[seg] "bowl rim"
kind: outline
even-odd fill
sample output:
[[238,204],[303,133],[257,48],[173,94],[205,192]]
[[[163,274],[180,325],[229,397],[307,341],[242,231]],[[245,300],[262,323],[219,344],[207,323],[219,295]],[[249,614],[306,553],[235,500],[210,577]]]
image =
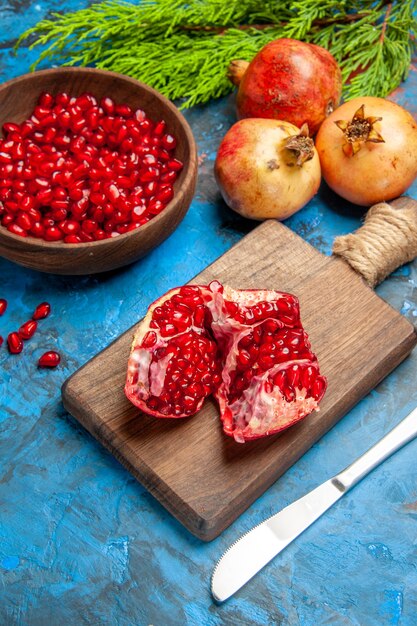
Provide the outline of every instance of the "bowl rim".
[[86,250],[105,245],[110,245],[112,241],[121,242],[125,239],[140,235],[144,236],[147,231],[153,228],[167,217],[168,213],[172,213],[182,201],[189,188],[193,183],[197,170],[197,146],[189,123],[177,107],[167,98],[155,89],[138,80],[120,73],[96,68],[73,66],[75,67],[60,67],[40,70],[23,74],[0,84],[0,97],[5,89],[28,80],[36,80],[38,76],[63,74],[91,74],[114,77],[129,83],[134,87],[142,88],[164,104],[181,123],[188,143],[190,153],[186,171],[180,187],[172,199],[163,210],[148,222],[137,228],[117,236],[91,242],[65,243],[63,241],[51,242],[28,235],[24,237],[12,233],[0,223],[0,236],[5,237],[23,246],[29,245],[34,249],[55,251],[68,250]]

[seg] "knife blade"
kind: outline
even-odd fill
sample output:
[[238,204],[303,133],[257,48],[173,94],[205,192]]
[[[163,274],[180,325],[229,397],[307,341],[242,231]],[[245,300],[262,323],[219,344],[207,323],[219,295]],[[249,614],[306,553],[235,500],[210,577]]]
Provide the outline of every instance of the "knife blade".
[[229,598],[314,522],[349,490],[374,468],[407,443],[417,436],[417,408],[416,408],[384,437],[361,456],[338,474],[250,530],[228,548],[215,566],[211,581],[211,592],[216,602],[223,602]]

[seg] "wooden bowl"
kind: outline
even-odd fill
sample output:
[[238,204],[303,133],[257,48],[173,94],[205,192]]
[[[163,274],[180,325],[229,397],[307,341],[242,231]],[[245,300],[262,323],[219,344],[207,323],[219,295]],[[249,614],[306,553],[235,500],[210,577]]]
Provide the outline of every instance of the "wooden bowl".
[[175,156],[185,164],[174,186],[174,198],[161,213],[137,229],[116,237],[89,243],[67,244],[60,242],[49,242],[32,237],[22,237],[13,234],[0,225],[0,255],[23,266],[44,272],[78,275],[103,272],[124,266],[144,256],[169,236],[181,221],[189,208],[195,189],[197,177],[197,156],[196,145],[189,125],[175,106],[167,99],[150,87],[134,79],[115,73],[94,69],[77,67],[45,70],[24,75],[0,85],[0,127],[7,121],[19,123],[30,116],[42,92],[58,93],[65,92],[76,97],[86,91],[98,98],[109,96],[117,103],[143,109],[153,121],[164,119],[169,130],[178,140]]

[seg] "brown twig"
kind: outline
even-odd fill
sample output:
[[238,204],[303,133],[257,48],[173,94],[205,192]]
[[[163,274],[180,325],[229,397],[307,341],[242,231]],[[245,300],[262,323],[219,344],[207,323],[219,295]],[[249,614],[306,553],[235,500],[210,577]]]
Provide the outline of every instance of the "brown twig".
[[[269,23],[239,24],[236,25],[220,26],[183,25],[181,30],[194,31],[203,31],[218,34],[222,34],[228,30],[233,29],[244,31],[250,29],[263,30],[280,26],[286,26],[285,22]],[[354,14],[348,14],[340,17],[324,18],[318,18],[312,22],[312,27],[317,26],[323,26],[340,23],[349,23],[358,21],[367,16],[372,12],[368,11]],[[389,13],[387,10],[386,19],[388,19]]]
[[382,26],[381,33],[379,40],[380,43],[382,44],[384,40],[387,26],[389,17],[392,9],[392,3],[389,3],[385,14]]

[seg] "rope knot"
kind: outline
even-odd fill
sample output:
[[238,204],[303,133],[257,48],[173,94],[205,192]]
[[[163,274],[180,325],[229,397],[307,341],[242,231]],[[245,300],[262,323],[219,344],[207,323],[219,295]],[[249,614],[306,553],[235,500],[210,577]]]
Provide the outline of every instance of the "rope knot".
[[390,204],[383,202],[376,204],[370,208],[365,218],[364,224],[356,232],[335,238],[333,249],[333,253],[345,259],[353,268],[356,272],[360,273],[368,284],[373,287],[381,282],[398,267],[413,260],[417,255],[417,201],[407,197],[401,197]]

